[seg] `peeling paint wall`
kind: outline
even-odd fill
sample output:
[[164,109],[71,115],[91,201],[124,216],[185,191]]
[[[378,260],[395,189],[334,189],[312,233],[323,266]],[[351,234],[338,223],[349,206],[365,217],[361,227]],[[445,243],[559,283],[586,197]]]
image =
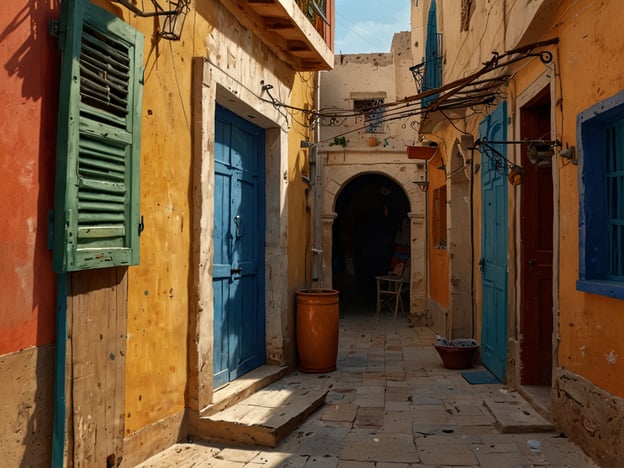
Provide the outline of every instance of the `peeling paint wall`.
[[55,39],[48,35],[48,21],[58,14],[52,7],[44,6],[24,5],[19,2],[8,2],[0,13],[0,29],[2,33],[0,86],[3,152],[0,164],[3,181],[0,191],[0,202],[6,212],[0,227],[0,279],[5,291],[0,297],[0,355],[31,347],[53,343],[55,335],[54,316],[55,312],[56,280],[51,267],[51,255],[47,246],[48,212],[53,206],[54,165],[55,157],[58,78],[49,80],[48,75],[57,76],[59,56]]
[[3,384],[0,388],[0,443],[2,449],[2,462],[4,466],[50,466],[50,455],[52,431],[53,400],[52,389],[53,385],[54,349],[52,345],[30,347],[30,348],[0,356],[0,373],[3,377]]
[[624,399],[616,397],[612,394],[599,388],[593,383],[579,375],[569,371],[564,368],[560,368],[555,376],[552,395],[552,413],[559,426],[564,428],[567,434],[589,454],[603,467],[619,468],[624,458],[624,416]]

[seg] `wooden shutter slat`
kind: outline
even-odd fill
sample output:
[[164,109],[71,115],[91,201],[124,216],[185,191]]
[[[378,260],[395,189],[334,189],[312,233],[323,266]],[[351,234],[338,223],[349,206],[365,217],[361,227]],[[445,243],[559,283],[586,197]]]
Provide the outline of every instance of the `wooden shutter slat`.
[[125,226],[121,224],[119,225],[104,226],[82,227],[78,228],[78,237],[81,239],[96,239],[116,237],[121,237],[125,236]]
[[80,190],[82,188],[94,190],[95,192],[112,193],[125,193],[126,189],[125,184],[114,183],[109,181],[104,181],[89,179],[80,179],[78,185]]
[[83,211],[78,214],[78,224],[91,223],[118,222],[123,222],[125,218],[123,213],[115,213],[101,212],[91,213],[87,211]]
[[78,206],[80,211],[81,210],[100,212],[120,212],[122,213],[126,210],[123,204],[113,202],[109,203],[103,202],[99,202],[79,201]]
[[93,5],[87,0],[67,0],[72,6],[67,8],[65,42],[63,46],[57,158],[57,185],[55,197],[54,269],[60,272],[103,267],[137,264],[139,259],[138,227],[139,223],[139,165],[138,161],[140,142],[143,38],[135,29],[110,13]]
[[105,62],[108,63],[114,61],[127,70],[129,70],[130,60],[129,55],[125,49],[117,48],[111,46],[112,41],[110,37],[105,37],[92,25],[86,24],[82,37],[85,42],[92,44],[89,50],[93,50],[98,49],[106,52]]

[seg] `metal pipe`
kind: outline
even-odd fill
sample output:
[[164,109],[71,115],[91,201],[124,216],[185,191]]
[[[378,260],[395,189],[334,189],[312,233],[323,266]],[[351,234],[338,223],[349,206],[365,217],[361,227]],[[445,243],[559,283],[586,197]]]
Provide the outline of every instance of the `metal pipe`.
[[57,301],[56,318],[56,339],[54,373],[54,398],[52,440],[51,466],[56,467],[60,467],[65,466],[64,460],[66,427],[66,397],[65,392],[66,370],[67,336],[67,274],[59,274],[57,280]]

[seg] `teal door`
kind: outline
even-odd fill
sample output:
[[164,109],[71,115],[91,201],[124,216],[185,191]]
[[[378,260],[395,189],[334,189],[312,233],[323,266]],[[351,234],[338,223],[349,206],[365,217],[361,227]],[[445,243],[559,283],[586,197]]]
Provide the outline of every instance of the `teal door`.
[[[507,348],[507,225],[507,162],[482,146],[482,257],[479,262],[482,274],[482,363],[503,382],[505,375]],[[480,138],[490,141],[506,141],[507,105],[504,101],[480,123]],[[506,158],[507,148],[505,144],[493,144],[494,148]]]
[[213,285],[214,291],[214,386],[218,387],[265,363],[264,245],[264,130],[221,107],[217,106],[215,124],[215,180]]

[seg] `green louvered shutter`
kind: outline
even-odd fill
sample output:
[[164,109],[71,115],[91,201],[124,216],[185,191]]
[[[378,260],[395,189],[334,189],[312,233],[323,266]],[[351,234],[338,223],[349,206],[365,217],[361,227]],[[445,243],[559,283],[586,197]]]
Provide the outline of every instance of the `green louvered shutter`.
[[53,261],[55,271],[60,272],[135,264],[139,263],[139,162],[143,68],[143,36],[120,19],[85,0],[63,0],[59,39],[63,54],[61,74],[55,193]]

